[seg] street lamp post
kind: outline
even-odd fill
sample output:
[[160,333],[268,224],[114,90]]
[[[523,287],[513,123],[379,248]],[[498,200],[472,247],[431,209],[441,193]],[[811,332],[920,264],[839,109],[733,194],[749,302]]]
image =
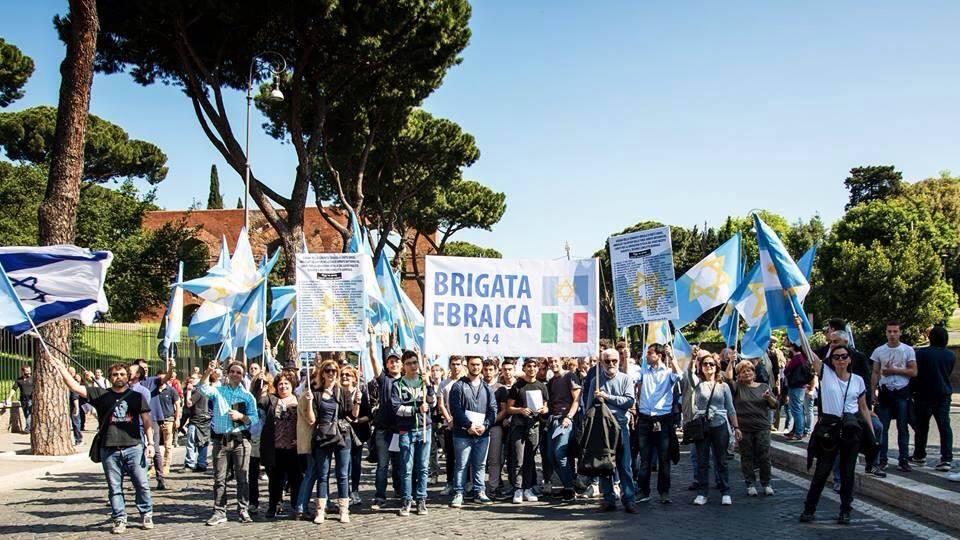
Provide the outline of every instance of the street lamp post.
[[244,228],[249,228],[249,200],[250,154],[250,126],[253,97],[252,92],[253,88],[254,72],[258,59],[270,63],[269,57],[274,60],[269,64],[274,86],[268,97],[271,101],[282,101],[284,96],[279,87],[279,74],[286,71],[287,63],[283,56],[273,51],[265,51],[254,56],[251,60],[249,72],[246,98],[247,102],[246,115],[245,160],[244,184],[245,188],[244,203]]

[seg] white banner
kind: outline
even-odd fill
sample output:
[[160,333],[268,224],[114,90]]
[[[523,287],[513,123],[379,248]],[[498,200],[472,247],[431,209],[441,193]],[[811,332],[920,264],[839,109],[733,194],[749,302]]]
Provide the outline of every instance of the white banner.
[[300,352],[333,351],[359,351],[366,347],[364,278],[361,266],[360,254],[350,253],[333,254],[327,253],[321,254],[297,253],[296,258],[296,300],[297,304],[296,329],[297,347]]
[[678,319],[678,311],[671,239],[669,226],[633,232],[608,238],[614,290],[617,326],[621,328],[650,322]]
[[426,355],[533,356],[585,356],[597,353],[599,345],[598,298],[598,263],[596,259],[568,261],[536,260],[515,260],[429,256],[426,260],[424,316],[425,320],[425,350]]

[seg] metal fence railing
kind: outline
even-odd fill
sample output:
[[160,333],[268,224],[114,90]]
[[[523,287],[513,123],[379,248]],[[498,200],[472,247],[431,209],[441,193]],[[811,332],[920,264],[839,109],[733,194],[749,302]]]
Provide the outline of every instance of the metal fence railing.
[[[84,369],[92,371],[100,369],[106,374],[108,367],[115,363],[128,363],[140,358],[147,360],[153,373],[165,366],[158,353],[158,326],[129,323],[98,323],[87,327],[74,322],[70,336],[70,355],[75,362],[70,363],[79,371]],[[37,349],[42,347],[37,339],[26,335],[18,338],[7,332],[0,330],[0,400],[7,399],[14,380],[20,375],[20,366],[33,363]],[[181,378],[186,377],[194,366],[203,366],[218,353],[218,345],[199,347],[193,338],[187,337],[184,329],[176,354],[178,371]],[[55,352],[56,356],[63,357]]]

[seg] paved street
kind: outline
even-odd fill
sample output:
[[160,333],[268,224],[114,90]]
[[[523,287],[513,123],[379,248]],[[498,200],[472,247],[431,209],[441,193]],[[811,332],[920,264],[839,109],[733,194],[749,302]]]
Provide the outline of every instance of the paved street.
[[[349,526],[330,521],[323,525],[293,521],[270,522],[257,515],[255,524],[241,525],[234,521],[214,529],[201,524],[211,513],[211,476],[192,473],[172,473],[171,491],[154,492],[156,529],[149,533],[131,526],[126,538],[184,538],[199,534],[216,538],[254,537],[259,538],[279,538],[294,535],[346,538],[368,538],[373,534],[389,535],[390,539],[435,537],[500,538],[604,538],[633,536],[653,530],[668,533],[671,539],[690,538],[700,539],[738,534],[742,525],[749,525],[749,537],[829,538],[846,537],[872,538],[954,537],[931,523],[858,501],[851,526],[842,527],[833,523],[839,504],[832,492],[822,500],[815,524],[801,525],[796,521],[806,489],[803,481],[787,473],[779,473],[773,483],[777,493],[774,497],[749,499],[744,494],[738,465],[731,472],[734,506],[720,507],[718,494],[712,491],[708,507],[691,506],[692,496],[685,489],[690,477],[688,456],[684,452],[679,470],[674,472],[673,505],[663,506],[658,503],[642,505],[640,515],[594,513],[595,501],[567,505],[549,502],[529,503],[521,507],[504,502],[485,508],[469,505],[458,511],[440,505],[439,487],[431,487],[430,516],[397,517],[394,507],[372,513],[365,505],[356,510]],[[90,464],[82,472],[52,476],[27,483],[22,489],[0,493],[0,536],[6,539],[42,537],[77,538],[109,537],[109,527],[105,485],[96,465]],[[128,511],[136,513],[131,494],[128,498]],[[364,495],[368,497],[370,485],[363,486]]]

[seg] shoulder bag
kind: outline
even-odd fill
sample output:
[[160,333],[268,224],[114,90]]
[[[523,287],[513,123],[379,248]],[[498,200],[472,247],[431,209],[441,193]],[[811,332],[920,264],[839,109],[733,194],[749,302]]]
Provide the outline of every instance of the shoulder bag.
[[[682,443],[687,444],[699,442],[705,439],[709,427],[710,411],[710,404],[718,382],[715,381],[707,401],[706,409],[706,413],[695,417],[683,425],[683,438]],[[694,392],[704,382],[702,381],[694,387]],[[692,397],[696,400],[696,394]]]

